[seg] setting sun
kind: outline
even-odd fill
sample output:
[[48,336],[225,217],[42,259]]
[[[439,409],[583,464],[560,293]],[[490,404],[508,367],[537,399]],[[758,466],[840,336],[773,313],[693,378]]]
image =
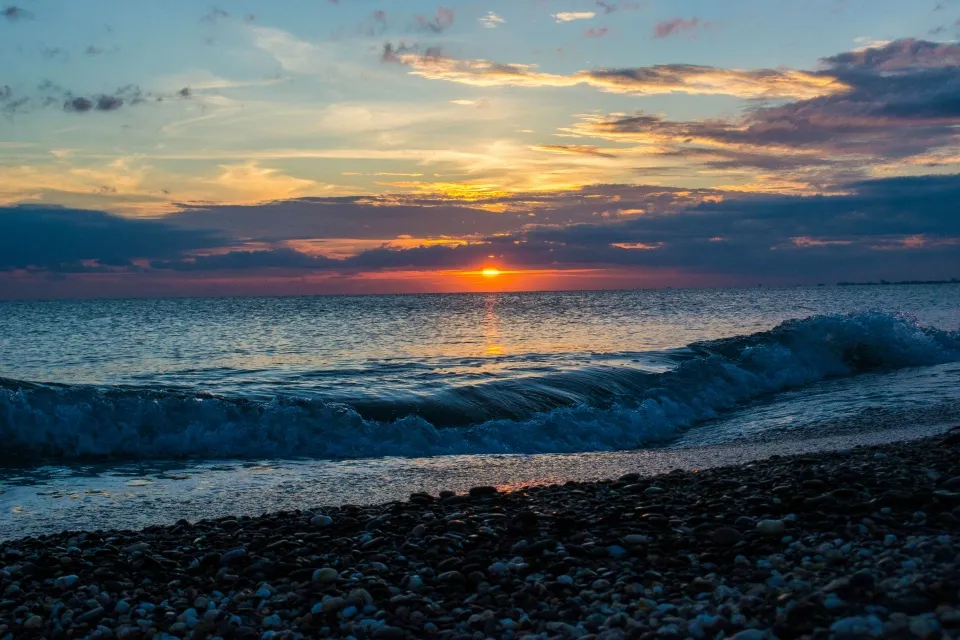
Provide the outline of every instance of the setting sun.
[[501,274],[500,270],[496,268],[484,268],[481,273],[485,277],[490,278],[498,276]]

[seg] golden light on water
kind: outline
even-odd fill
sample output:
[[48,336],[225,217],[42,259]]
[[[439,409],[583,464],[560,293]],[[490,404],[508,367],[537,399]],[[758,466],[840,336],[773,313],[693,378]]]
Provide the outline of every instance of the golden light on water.
[[500,270],[496,268],[484,268],[481,272],[484,277],[491,278],[498,276],[501,274]]

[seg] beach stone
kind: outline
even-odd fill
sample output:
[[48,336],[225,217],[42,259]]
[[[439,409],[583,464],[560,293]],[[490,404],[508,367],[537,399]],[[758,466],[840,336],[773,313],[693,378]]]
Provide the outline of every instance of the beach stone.
[[33,615],[24,623],[24,627],[30,630],[38,630],[44,628],[44,620],[41,616]]
[[881,620],[875,615],[857,616],[839,619],[830,626],[830,631],[840,638],[877,637],[882,637],[884,633],[884,626]]
[[781,520],[762,520],[756,524],[757,531],[762,534],[768,536],[775,536],[782,535],[785,531],[785,523]]
[[401,640],[406,636],[403,630],[397,627],[388,626],[384,626],[377,629],[373,632],[373,638],[376,640]]
[[650,539],[648,536],[640,534],[629,534],[624,536],[621,540],[626,547],[638,547],[649,543]]
[[312,517],[310,522],[312,526],[319,527],[330,527],[333,523],[333,519],[329,516],[323,514],[319,514]]
[[336,569],[329,567],[324,567],[314,571],[312,575],[312,582],[320,584],[327,584],[335,582],[339,579],[340,575]]
[[244,559],[246,559],[248,554],[246,549],[242,548],[236,548],[225,553],[220,556],[220,565],[229,565]]
[[492,486],[477,486],[479,487],[474,487],[469,490],[469,495],[474,498],[484,497],[488,497],[493,496],[498,494],[499,492],[497,488]]
[[456,570],[452,570],[441,573],[437,577],[438,581],[445,583],[460,583],[464,581],[464,577],[460,571]]
[[712,536],[713,540],[718,544],[724,546],[733,546],[743,540],[743,535],[735,529],[728,527],[722,527],[713,531]]
[[643,492],[644,495],[650,496],[654,496],[661,495],[666,493],[666,489],[658,486],[651,486],[646,488]]

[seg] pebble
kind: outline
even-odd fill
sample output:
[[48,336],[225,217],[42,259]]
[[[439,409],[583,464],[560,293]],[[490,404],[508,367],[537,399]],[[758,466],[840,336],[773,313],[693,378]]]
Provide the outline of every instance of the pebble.
[[321,514],[314,516],[311,520],[311,525],[323,528],[331,526],[333,523],[333,519],[329,516]]
[[785,530],[785,523],[781,520],[766,519],[768,520],[762,520],[756,524],[757,531],[766,536],[775,536],[782,535]]
[[713,532],[712,536],[714,541],[721,546],[732,546],[743,540],[743,535],[735,529],[727,527],[721,527]]
[[144,531],[68,532],[0,543],[0,640],[23,637],[104,638],[196,638],[302,640],[318,636],[360,640],[427,637],[462,640],[538,638],[749,640],[784,638],[916,638],[930,640],[953,636],[960,625],[960,595],[957,591],[960,505],[960,430],[946,438],[758,461],[746,466],[673,473],[647,480],[631,473],[618,482],[576,483],[502,491],[479,486],[464,496],[413,494],[410,501],[371,506],[323,507],[323,512],[291,512],[153,527]]
[[312,582],[320,584],[327,584],[332,583],[338,580],[340,576],[339,572],[337,570],[330,567],[324,567],[314,571],[312,575]]

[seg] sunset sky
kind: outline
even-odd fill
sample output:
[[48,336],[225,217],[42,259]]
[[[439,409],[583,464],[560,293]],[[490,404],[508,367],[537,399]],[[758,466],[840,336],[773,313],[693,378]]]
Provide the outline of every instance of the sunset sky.
[[469,0],[294,0],[198,3],[193,0],[19,0],[0,11],[0,297],[341,293],[750,285],[960,277],[960,0]]

